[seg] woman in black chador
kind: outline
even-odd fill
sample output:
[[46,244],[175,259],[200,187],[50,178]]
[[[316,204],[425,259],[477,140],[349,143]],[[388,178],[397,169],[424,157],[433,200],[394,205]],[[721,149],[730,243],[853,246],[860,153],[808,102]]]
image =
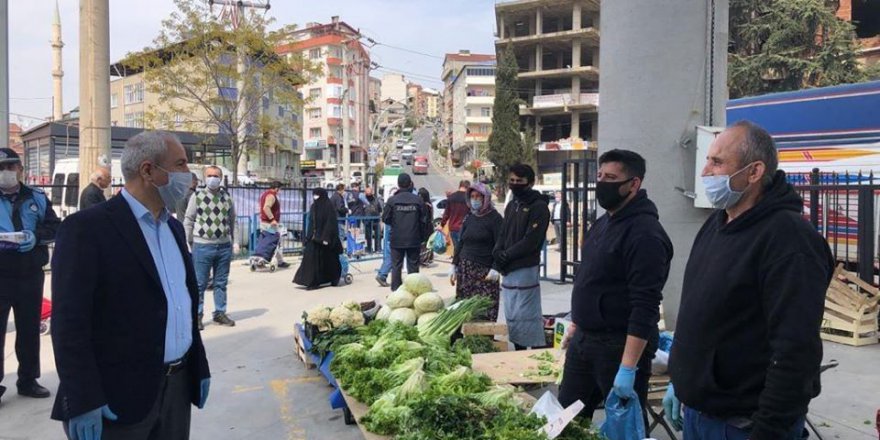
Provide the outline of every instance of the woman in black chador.
[[339,257],[343,250],[339,235],[339,228],[337,214],[332,202],[328,198],[326,190],[318,188],[314,190],[314,202],[309,210],[308,227],[302,261],[294,277],[293,282],[306,287],[310,290],[329,283],[335,286],[339,283],[341,272],[341,265]]

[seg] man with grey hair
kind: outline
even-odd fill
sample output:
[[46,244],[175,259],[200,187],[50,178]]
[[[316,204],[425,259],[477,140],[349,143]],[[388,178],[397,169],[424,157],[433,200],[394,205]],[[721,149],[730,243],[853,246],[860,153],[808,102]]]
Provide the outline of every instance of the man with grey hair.
[[778,440],[800,439],[809,402],[820,393],[819,370],[822,354],[820,331],[826,293],[835,263],[827,243],[802,216],[803,202],[778,167],[776,147],[768,132],[751,122],[738,122],[721,133],[711,145],[702,175],[708,199],[717,208],[697,234],[685,272],[676,330],[670,358],[671,385],[663,402],[667,415],[678,429],[684,427],[684,437],[690,440],[726,438],[731,439]]
[[104,192],[110,185],[111,181],[110,170],[105,167],[99,167],[90,175],[90,183],[82,192],[80,196],[80,205],[79,209],[86,209],[98,204],[107,201]]
[[[127,141],[121,162],[126,187],[118,195],[92,209],[83,210],[67,217],[60,227],[52,260],[53,346],[60,383],[51,418],[63,421],[65,432],[70,439],[189,439],[191,404],[203,409],[209,392],[210,375],[204,347],[197,326],[198,286],[183,227],[170,213],[186,193],[191,181],[186,152],[178,139],[169,133],[146,131]],[[114,266],[109,270],[105,264],[111,258]]]
[[232,198],[222,186],[223,173],[219,167],[211,165],[205,168],[205,177],[206,187],[197,191],[189,200],[184,219],[184,225],[187,241],[190,245],[198,284],[199,299],[198,312],[198,330],[203,330],[204,293],[208,286],[209,276],[213,272],[213,286],[214,306],[213,321],[219,325],[233,327],[236,323],[226,315],[227,297],[227,285],[230,266],[234,251],[234,230],[236,223],[236,214]]

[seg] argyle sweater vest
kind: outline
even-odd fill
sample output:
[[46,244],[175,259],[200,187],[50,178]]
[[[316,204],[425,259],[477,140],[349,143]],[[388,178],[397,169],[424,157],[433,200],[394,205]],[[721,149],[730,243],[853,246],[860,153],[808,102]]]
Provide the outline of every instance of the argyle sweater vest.
[[217,193],[213,193],[206,189],[202,189],[195,194],[196,200],[196,215],[193,230],[193,235],[206,240],[219,240],[230,236],[229,216],[231,209],[231,202],[228,194],[225,190],[221,190]]

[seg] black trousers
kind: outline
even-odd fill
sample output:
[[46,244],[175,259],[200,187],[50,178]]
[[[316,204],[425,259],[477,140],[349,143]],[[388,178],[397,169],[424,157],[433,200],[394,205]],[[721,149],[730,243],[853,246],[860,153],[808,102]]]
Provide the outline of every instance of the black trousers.
[[[186,440],[190,438],[191,410],[192,406],[190,396],[189,376],[185,368],[171,375],[163,377],[156,401],[148,414],[142,421],[132,424],[122,424],[104,420],[101,440]],[[64,421],[63,425],[65,433],[69,435],[68,423]]]
[[394,291],[398,289],[402,284],[402,270],[404,257],[406,258],[407,268],[407,272],[410,274],[419,272],[420,249],[419,247],[409,248],[391,248],[392,272],[391,290]]
[[363,222],[365,233],[366,248],[368,253],[379,252],[381,249],[381,239],[378,228],[380,224],[375,220],[364,220]]
[[[41,271],[34,274],[21,276],[7,277],[0,277],[0,323],[0,353],[5,353],[5,337],[9,313],[12,309],[14,313],[16,335],[15,344],[15,352],[19,363],[18,372],[18,383],[34,380],[40,376],[40,320],[45,274]],[[0,382],[4,376],[3,358],[0,358]]]
[[[592,420],[594,411],[607,397],[612,389],[614,380],[621,363],[627,335],[623,333],[598,333],[577,329],[567,350],[562,382],[559,389],[559,401],[565,408],[580,399],[586,406],[580,414]],[[634,389],[638,396],[645,417],[648,384],[651,373],[651,361],[656,350],[656,340],[649,343],[639,361],[635,380]]]

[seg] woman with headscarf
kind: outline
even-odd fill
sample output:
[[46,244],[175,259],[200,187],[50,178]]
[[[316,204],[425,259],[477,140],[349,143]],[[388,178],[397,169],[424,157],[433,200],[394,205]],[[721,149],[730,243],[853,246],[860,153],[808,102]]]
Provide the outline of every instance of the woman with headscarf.
[[460,246],[454,248],[453,269],[450,275],[450,283],[456,287],[456,299],[464,299],[479,295],[485,296],[493,301],[493,305],[487,312],[489,321],[496,321],[498,316],[500,287],[498,273],[493,267],[493,257],[492,252],[501,232],[502,217],[493,206],[489,189],[481,183],[476,183],[468,191],[468,198],[471,211],[464,219],[461,231]]
[[[420,265],[423,267],[427,267],[433,263],[434,253],[432,249],[428,246],[427,241],[433,233],[433,227],[427,231],[425,236],[422,237],[423,243],[422,241],[420,252]],[[431,202],[429,191],[423,187],[418,189],[418,196],[424,201],[426,208],[428,217],[432,223],[433,221],[433,206]]]
[[308,226],[302,261],[294,277],[293,282],[306,287],[310,290],[318,288],[322,285],[329,283],[334,286],[339,283],[342,268],[339,257],[343,250],[339,235],[338,219],[335,207],[328,197],[326,189],[318,188],[314,190],[314,202],[309,210]]

